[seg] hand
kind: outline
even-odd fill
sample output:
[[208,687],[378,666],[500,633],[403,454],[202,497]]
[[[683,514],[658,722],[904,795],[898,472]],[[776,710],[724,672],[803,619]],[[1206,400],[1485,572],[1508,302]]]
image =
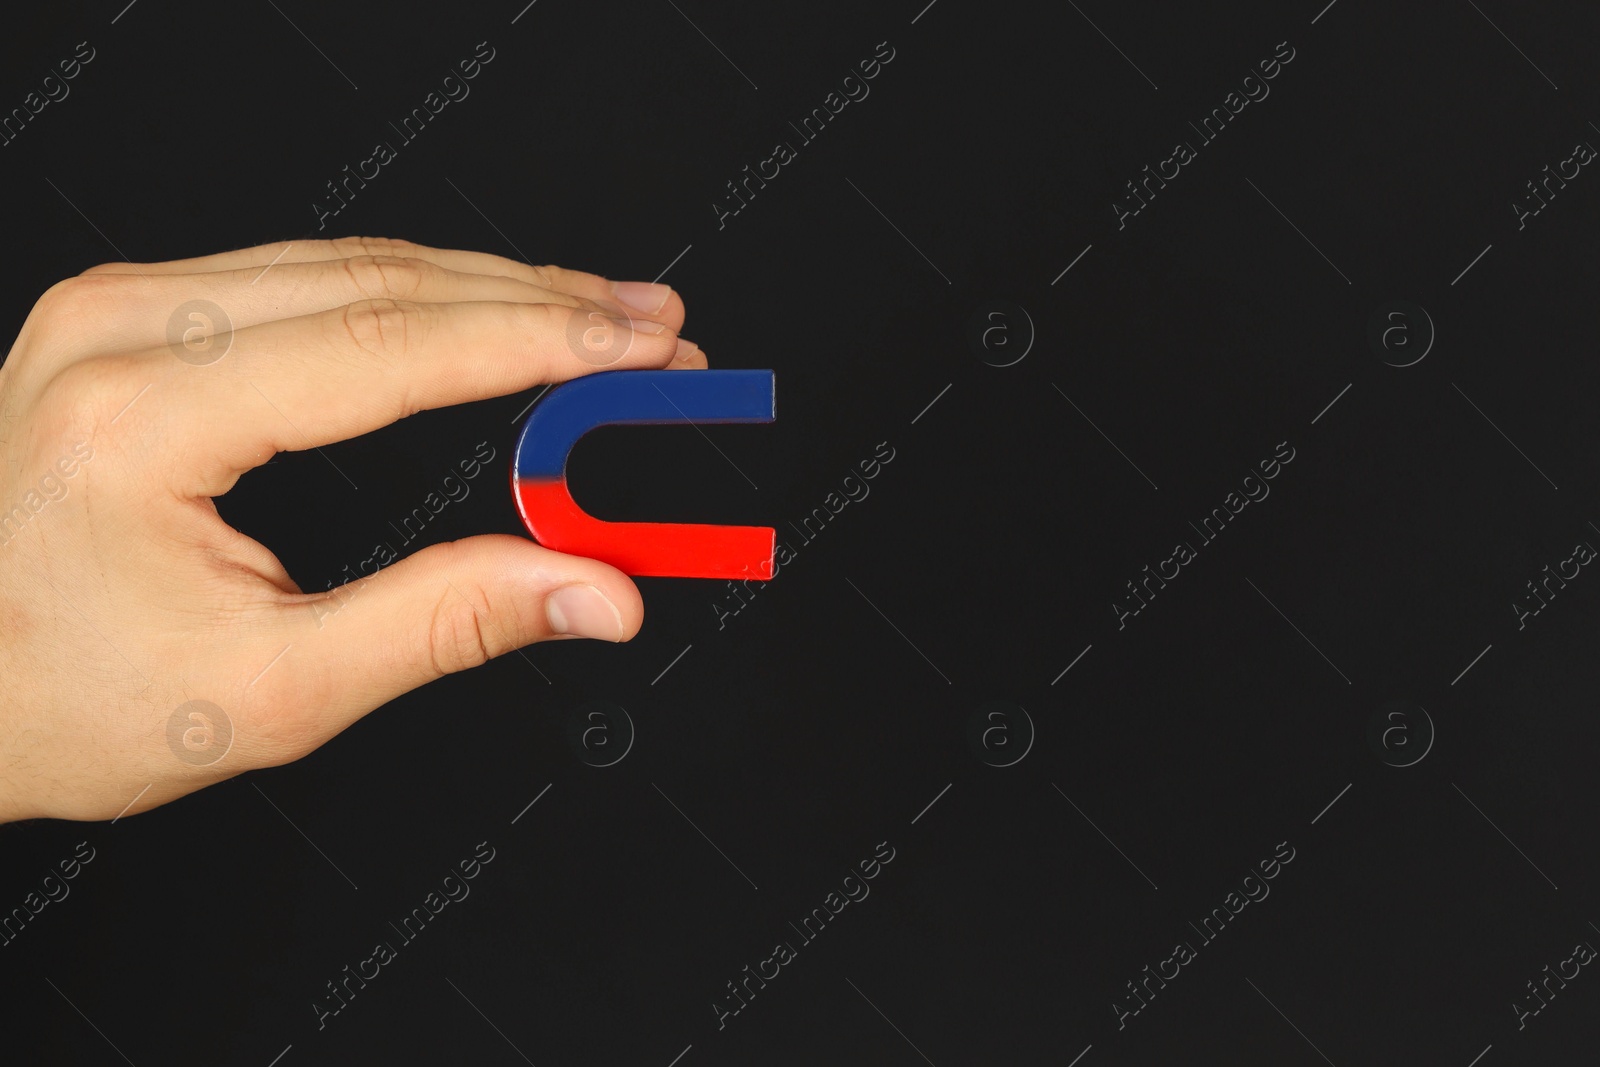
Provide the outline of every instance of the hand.
[[33,309],[0,372],[0,819],[39,817],[98,819],[139,812],[250,769],[278,765],[305,755],[376,707],[422,684],[533,642],[566,635],[625,642],[638,632],[644,608],[633,581],[608,564],[549,551],[523,538],[493,534],[430,547],[331,593],[302,593],[270,550],[223,523],[212,500],[278,452],[304,450],[357,436],[423,410],[493,397],[607,368],[704,368],[704,354],[678,336],[685,307],[666,285],[609,282],[594,275],[380,238],[274,244],[186,261],[102,265],[50,288]]

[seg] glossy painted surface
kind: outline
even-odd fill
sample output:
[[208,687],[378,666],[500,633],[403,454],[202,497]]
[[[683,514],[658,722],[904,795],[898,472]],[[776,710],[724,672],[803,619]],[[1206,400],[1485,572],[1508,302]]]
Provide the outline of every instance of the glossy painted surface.
[[707,370],[703,371],[611,371],[585,376],[552,388],[530,414],[520,436],[512,469],[512,488],[518,509],[532,537],[548,548],[605,561],[634,576],[769,579],[772,575],[775,532],[771,527],[604,521],[587,514],[571,496],[565,478],[566,459],[577,440],[592,429],[607,425],[762,423],[775,419],[774,375],[769,370]]

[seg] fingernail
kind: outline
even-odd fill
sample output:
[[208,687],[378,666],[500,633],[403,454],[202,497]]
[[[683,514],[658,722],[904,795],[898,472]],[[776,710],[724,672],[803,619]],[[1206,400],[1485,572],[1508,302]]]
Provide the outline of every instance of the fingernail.
[[595,586],[585,584],[561,587],[547,598],[546,609],[549,624],[554,633],[615,642],[622,641],[623,629],[620,612]]
[[621,281],[612,283],[611,288],[614,295],[623,303],[638,310],[651,314],[658,312],[665,304],[671,292],[671,286],[652,282]]
[[636,332],[651,334],[660,334],[666,330],[665,325],[650,320],[611,316],[611,320]]
[[701,351],[695,343],[681,337],[676,338],[675,361],[688,361],[697,353]]

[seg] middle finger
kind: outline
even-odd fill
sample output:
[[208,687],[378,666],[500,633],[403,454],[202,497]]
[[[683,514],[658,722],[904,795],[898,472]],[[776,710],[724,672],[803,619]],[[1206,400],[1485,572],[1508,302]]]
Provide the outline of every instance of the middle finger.
[[427,260],[377,255],[335,260],[283,263],[264,270],[247,268],[188,275],[95,274],[70,280],[55,297],[68,303],[81,303],[89,314],[64,314],[59,320],[70,325],[62,340],[63,355],[83,358],[168,344],[198,351],[211,336],[264,323],[308,315],[369,299],[393,299],[424,303],[487,301],[554,304],[611,314],[618,313],[593,301],[509,277],[456,272]]

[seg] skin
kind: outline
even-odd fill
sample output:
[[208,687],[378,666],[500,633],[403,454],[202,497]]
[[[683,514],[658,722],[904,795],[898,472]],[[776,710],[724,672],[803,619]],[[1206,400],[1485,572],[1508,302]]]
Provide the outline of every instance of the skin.
[[[54,286],[36,303],[0,371],[0,813],[0,822],[39,817],[91,820],[135,814],[246,771],[302,758],[372,710],[418,686],[535,642],[574,636],[625,642],[640,630],[644,608],[635,583],[608,564],[547,550],[524,538],[492,534],[431,546],[332,592],[302,592],[269,549],[223,523],[212,500],[279,452],[304,450],[359,436],[422,410],[495,397],[605,369],[704,369],[705,355],[679,336],[685,305],[669,288],[387,239],[353,238],[276,244],[168,263],[107,263]],[[223,308],[226,323],[174,314],[193,299]],[[170,345],[169,319],[196,331]]]

